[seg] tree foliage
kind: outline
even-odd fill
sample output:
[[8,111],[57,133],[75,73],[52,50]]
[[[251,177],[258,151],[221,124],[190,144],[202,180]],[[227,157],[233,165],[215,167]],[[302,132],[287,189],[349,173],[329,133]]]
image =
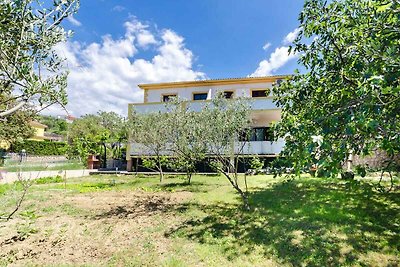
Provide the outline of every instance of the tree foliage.
[[203,136],[208,148],[208,155],[212,156],[213,160],[211,164],[214,169],[226,177],[229,182],[242,198],[245,208],[249,209],[248,197],[246,192],[240,186],[238,171],[239,160],[243,157],[243,150],[246,142],[241,142],[243,135],[249,127],[250,123],[250,108],[248,100],[238,98],[233,101],[220,96],[211,100],[210,104],[206,105],[199,114],[201,121]]
[[[77,11],[79,0],[53,0],[51,6],[44,6],[43,1],[31,0],[20,0],[16,1],[4,0],[0,2],[0,93],[1,97],[0,110],[0,117],[8,116],[18,110],[29,102],[44,107],[57,103],[64,106],[67,101],[65,89],[67,74],[62,65],[62,60],[55,51],[55,45],[66,40],[71,33],[65,31],[60,24],[65,18]],[[14,106],[13,102],[18,102]]]
[[152,155],[152,157],[146,159],[145,164],[148,168],[155,169],[160,173],[160,182],[162,182],[164,177],[163,168],[168,165],[167,153],[172,125],[168,123],[168,113],[159,113],[139,114],[134,111],[130,114],[129,127],[129,132],[131,144],[134,148],[144,156]]
[[400,2],[396,0],[362,0],[358,1],[346,0],[323,1],[319,0],[307,0],[300,15],[300,32],[290,51],[299,55],[299,62],[307,71],[303,74],[297,74],[273,90],[277,105],[282,108],[282,121],[278,123],[275,129],[279,137],[284,137],[287,144],[282,155],[290,161],[298,174],[314,164],[328,174],[335,175],[342,171],[342,166],[351,153],[355,155],[368,155],[375,149],[381,149],[391,157],[399,153],[400,147]]
[[39,115],[37,119],[40,123],[42,123],[47,126],[46,131],[47,132],[65,136],[67,135],[68,128],[68,124],[65,119],[55,117],[51,116]]
[[133,111],[130,126],[130,139],[135,150],[140,151],[145,158],[146,166],[150,166],[159,170],[161,182],[163,175],[163,167],[168,166],[180,171],[185,171],[188,175],[188,181],[195,170],[196,164],[208,157],[214,159],[209,163],[216,171],[223,174],[243,199],[245,207],[249,207],[247,195],[240,186],[237,168],[240,159],[243,155],[244,142],[239,141],[249,125],[249,102],[241,99],[230,100],[219,96],[206,103],[201,111],[195,112],[191,110],[188,102],[178,100],[167,104],[167,113],[157,113],[139,114]]
[[[104,154],[104,145],[111,149],[107,150],[113,158],[121,158],[121,152],[120,145],[127,140],[126,122],[125,118],[113,112],[108,112],[100,111],[96,114],[89,114],[75,120],[73,122],[69,127],[68,134],[68,141],[71,145],[70,152],[71,156],[78,156],[83,160],[90,154]],[[114,144],[118,144],[118,146],[114,146]]]
[[25,108],[19,110],[8,116],[0,121],[0,142],[4,141],[10,144],[14,143],[17,141],[21,141],[32,136],[34,132],[33,128],[31,127],[29,123],[34,117],[33,112],[29,109],[25,107]]
[[196,170],[196,165],[205,159],[207,154],[208,146],[207,140],[204,137],[204,118],[202,113],[191,111],[188,107],[187,103],[178,99],[176,99],[167,103],[168,117],[168,123],[170,126],[171,133],[169,135],[169,146],[168,148],[173,159],[170,163],[170,167],[176,170],[186,172],[188,183],[190,183],[192,175]]

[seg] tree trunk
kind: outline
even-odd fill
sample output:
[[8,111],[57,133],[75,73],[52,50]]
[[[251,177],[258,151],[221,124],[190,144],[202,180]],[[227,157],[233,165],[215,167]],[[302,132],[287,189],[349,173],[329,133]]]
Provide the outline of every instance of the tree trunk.
[[224,175],[229,181],[234,188],[240,195],[242,199],[243,203],[243,205],[244,209],[248,211],[250,210],[250,206],[247,194],[241,190],[241,189],[238,184],[235,183],[229,175],[229,173],[223,172]]
[[192,173],[187,173],[188,184],[191,184]]
[[162,183],[164,178],[163,170],[162,169],[162,165],[160,161],[159,163],[159,169],[160,179],[160,183]]
[[243,202],[243,206],[245,210],[249,211],[250,210],[250,206],[247,194],[241,190],[239,186],[235,186],[233,187],[237,190],[241,197]]

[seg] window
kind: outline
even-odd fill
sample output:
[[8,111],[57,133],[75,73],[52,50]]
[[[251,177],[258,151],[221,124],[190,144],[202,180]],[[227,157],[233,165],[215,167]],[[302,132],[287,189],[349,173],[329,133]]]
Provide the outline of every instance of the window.
[[197,101],[198,100],[205,100],[207,99],[207,95],[209,94],[205,93],[194,93],[193,96],[193,100]]
[[240,134],[239,139],[241,141],[273,141],[273,133],[271,128],[269,127],[259,127],[255,128],[252,128],[247,130]]
[[252,93],[252,97],[256,98],[257,97],[267,97],[268,90],[266,89],[262,89],[260,90],[253,90]]
[[224,91],[224,96],[226,99],[230,99],[233,98],[233,91]]
[[163,95],[163,102],[168,102],[173,98],[177,96],[176,94],[171,94],[173,95]]

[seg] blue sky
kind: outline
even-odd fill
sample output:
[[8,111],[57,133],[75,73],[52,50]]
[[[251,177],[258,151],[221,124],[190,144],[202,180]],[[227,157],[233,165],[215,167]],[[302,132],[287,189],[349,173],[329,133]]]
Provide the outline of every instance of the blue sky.
[[[169,0],[125,0],[121,1],[99,0],[82,0],[80,11],[64,24],[65,28],[74,30],[75,34],[67,43],[58,48],[68,60],[68,64],[71,71],[68,90],[70,101],[68,108],[75,115],[94,112],[100,109],[113,110],[123,114],[126,109],[124,105],[128,102],[142,102],[142,92],[136,87],[138,83],[233,77],[260,76],[275,74],[290,74],[297,68],[296,57],[287,55],[287,48],[296,33],[298,15],[302,7],[302,1],[284,0]],[[94,93],[100,97],[85,111],[79,108],[83,104],[81,99]]]

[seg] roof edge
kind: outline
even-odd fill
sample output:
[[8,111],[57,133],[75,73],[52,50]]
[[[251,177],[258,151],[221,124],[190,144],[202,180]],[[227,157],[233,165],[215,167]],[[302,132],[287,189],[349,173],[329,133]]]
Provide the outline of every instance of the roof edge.
[[189,81],[173,82],[157,83],[143,84],[139,84],[138,87],[144,90],[153,89],[179,88],[191,87],[196,86],[201,86],[222,85],[226,85],[238,83],[254,83],[269,82],[273,82],[279,79],[286,79],[292,75],[274,75],[276,76],[252,77],[237,78],[215,79],[205,80]]

